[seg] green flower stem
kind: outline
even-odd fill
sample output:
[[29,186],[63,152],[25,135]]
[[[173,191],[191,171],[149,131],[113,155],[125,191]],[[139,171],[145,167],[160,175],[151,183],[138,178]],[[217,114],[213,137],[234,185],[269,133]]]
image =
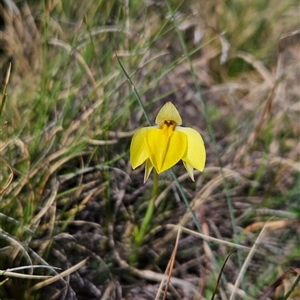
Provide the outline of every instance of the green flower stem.
[[153,173],[153,180],[152,195],[152,199],[156,199],[158,195],[158,174],[154,168]]
[[148,205],[148,207],[144,218],[140,229],[137,234],[135,238],[134,244],[138,247],[142,245],[144,237],[146,234],[148,230],[150,224],[152,220],[154,209],[155,204],[155,200],[158,194],[158,175],[156,171],[154,170],[153,175],[154,173],[152,192],[152,197]]
[[155,206],[155,199],[157,198],[158,192],[158,175],[156,171],[154,170],[153,174],[154,174],[153,180],[152,195],[144,218],[142,224],[140,228],[134,236],[133,247],[133,251],[131,254],[130,259],[130,263],[133,264],[137,262],[138,258],[138,253],[139,247],[143,244],[145,235],[146,235],[149,229],[152,219]]
[[300,281],[300,275],[298,275],[298,276],[294,282],[290,289],[287,293],[282,299],[285,300],[289,299],[289,297],[292,293]]
[[147,232],[147,230],[152,219],[154,209],[155,199],[156,198],[152,198],[149,203],[146,214],[143,220],[141,227],[136,236],[135,241],[135,245],[137,246],[141,246],[142,243],[145,235]]

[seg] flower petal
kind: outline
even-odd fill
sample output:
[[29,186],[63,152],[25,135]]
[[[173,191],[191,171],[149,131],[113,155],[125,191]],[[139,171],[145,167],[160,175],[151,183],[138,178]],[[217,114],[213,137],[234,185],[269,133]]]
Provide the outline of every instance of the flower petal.
[[182,124],[182,120],[177,109],[176,108],[171,102],[167,102],[160,110],[157,115],[155,122],[157,125],[161,125],[164,121],[173,121],[177,124],[175,125],[180,125]]
[[145,162],[149,157],[148,149],[146,145],[145,138],[147,132],[152,129],[157,127],[146,127],[138,130],[134,135],[131,142],[130,149],[130,159],[133,170]]
[[144,183],[146,182],[149,177],[150,174],[153,168],[153,166],[150,160],[151,159],[147,159],[145,165],[144,181]]
[[192,180],[195,181],[194,179],[194,175],[193,170],[194,170],[192,166],[188,164],[184,161],[183,162],[184,166],[187,171],[187,172]]
[[176,164],[180,159],[186,155],[187,147],[187,138],[184,133],[175,131],[170,134],[166,134],[163,130],[159,129],[153,129],[146,132],[146,142],[148,149],[149,157],[152,163],[158,174],[170,168]]
[[[203,140],[200,134],[195,130],[191,128],[185,127],[181,127],[177,126],[175,130],[186,134],[187,138],[187,150],[186,154],[182,159],[186,164],[200,171],[203,171],[205,165],[206,157],[206,153]],[[189,172],[188,168],[187,171]]]

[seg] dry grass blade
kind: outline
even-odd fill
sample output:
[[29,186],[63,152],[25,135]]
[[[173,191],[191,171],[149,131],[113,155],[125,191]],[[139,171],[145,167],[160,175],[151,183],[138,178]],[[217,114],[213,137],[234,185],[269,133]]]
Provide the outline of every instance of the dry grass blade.
[[39,213],[32,219],[31,224],[35,226],[40,220],[48,210],[49,210],[56,198],[57,193],[58,189],[58,182],[54,182],[52,186],[52,192],[48,200]]
[[284,52],[286,51],[287,47],[292,47],[300,44],[300,30],[295,30],[297,31],[290,32],[286,34],[283,35],[280,39],[278,43],[278,64],[276,74],[277,80],[284,74],[283,65],[284,61],[283,55],[284,57]]
[[[9,82],[11,71],[11,63],[9,63],[4,82],[4,85],[2,97],[0,105],[0,117],[1,117],[6,99],[7,97],[7,86]],[[4,158],[0,157],[0,161],[1,161],[7,166],[9,170],[9,174],[7,177],[7,179],[3,187],[0,186],[0,195],[5,191],[12,181],[13,177],[13,171],[11,166],[10,165]],[[1,181],[3,180],[2,175],[1,173],[0,176]],[[2,131],[1,129],[0,134]],[[1,168],[2,170],[4,169],[2,168]]]
[[[25,259],[27,264],[29,265],[33,265],[32,261],[28,253],[22,243],[21,243],[13,237],[11,236],[6,232],[0,228],[0,239],[1,239],[8,243],[10,246],[6,248],[7,254],[6,260],[8,256],[10,260],[14,260],[18,255],[20,253],[22,254]],[[5,257],[4,252],[2,252],[1,255],[2,258]]]
[[[75,57],[82,66],[84,69],[87,75],[87,76],[95,88],[96,92],[97,90],[97,84],[94,78],[93,74],[91,70],[86,63],[84,59],[76,49],[75,52],[69,44],[55,38],[51,38],[48,43],[52,45],[58,46],[64,49],[69,53],[71,53],[74,51],[74,55]],[[98,94],[98,97],[100,97],[100,94]]]
[[0,270],[0,275],[2,276],[13,277],[27,279],[40,279],[51,278],[51,276],[36,275],[32,275],[20,273],[17,273],[8,271],[4,271]]
[[0,107],[0,115],[1,117],[2,113],[6,99],[7,95],[7,86],[9,82],[11,71],[11,64],[10,62],[8,68],[5,78],[4,83],[4,87],[3,91],[1,104]]
[[244,52],[240,51],[241,52],[238,52],[236,56],[243,59],[250,64],[261,74],[264,79],[268,84],[270,88],[272,88],[274,84],[274,80],[272,75],[269,71],[263,64],[261,61],[257,60],[254,56],[249,53]]
[[0,157],[0,161],[2,161],[9,169],[10,174],[9,175],[6,182],[3,187],[0,187],[0,195],[6,190],[12,181],[13,179],[13,170],[9,163],[4,159],[5,158]]
[[299,29],[292,32],[287,33],[281,36],[281,37],[278,43],[278,49],[280,52],[285,50],[287,46],[294,45],[300,43],[300,29]]
[[262,240],[265,233],[267,229],[267,224],[269,223],[266,223],[256,240],[247,257],[241,269],[237,278],[230,297],[230,300],[234,300],[236,295],[236,291],[237,291],[242,279],[244,276],[247,268],[257,248]]
[[233,247],[249,251],[251,248],[241,245],[226,241],[203,234],[200,233],[184,227],[182,227],[179,225],[168,224],[167,226],[166,224],[166,228],[172,228],[172,229],[180,227],[182,231],[195,236],[203,239],[207,241],[214,242],[232,247]]
[[271,284],[261,296],[259,299],[260,300],[265,300],[273,295],[275,291],[283,282],[290,274],[298,275],[299,278],[300,274],[300,269],[298,268],[294,268],[296,269],[291,268],[284,272],[275,282]]
[[[149,270],[140,270],[136,268],[129,266],[129,265],[125,260],[121,259],[121,258],[119,254],[115,249],[114,254],[114,255],[118,263],[121,267],[129,270],[135,275],[141,278],[148,280],[157,282],[161,282],[165,280],[169,278],[164,274],[159,273]],[[200,299],[205,299],[200,293],[196,286],[188,281],[178,278],[171,276],[173,277],[169,277],[171,284],[179,287],[187,294],[194,294],[194,296],[199,298]]]
[[[178,231],[174,249],[173,250],[170,260],[167,266],[165,274],[168,273],[168,276],[166,285],[162,300],[167,298],[167,294],[169,283],[170,285],[170,280],[172,272],[174,266],[175,258],[178,247],[180,235],[182,230],[179,227]],[[164,278],[161,282],[160,286],[155,299],[156,300],[160,299],[160,293],[161,293],[164,282]]]
[[79,268],[83,267],[88,259],[89,258],[86,258],[74,266],[64,271],[57,275],[35,285],[29,290],[34,291],[35,291],[40,289],[55,282],[61,278],[67,276],[72,273],[79,269]]
[[[296,220],[276,220],[278,221],[273,221],[269,223],[268,222],[267,228],[271,230],[276,230],[290,226],[294,225],[298,226],[300,225],[300,221]],[[265,222],[259,221],[261,222],[256,222],[247,226],[245,229],[248,232],[254,232],[264,227],[265,226]]]
[[5,285],[3,284],[9,280],[9,278],[7,278],[5,279],[4,280],[0,282],[0,287],[3,285]]

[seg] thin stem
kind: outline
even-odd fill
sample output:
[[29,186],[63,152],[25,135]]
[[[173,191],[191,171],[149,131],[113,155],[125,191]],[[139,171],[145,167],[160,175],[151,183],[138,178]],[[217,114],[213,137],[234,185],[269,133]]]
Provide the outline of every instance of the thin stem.
[[154,168],[153,173],[153,181],[152,194],[152,198],[156,199],[158,195],[158,174]]
[[180,194],[187,208],[191,214],[191,215],[199,233],[202,233],[201,225],[200,224],[195,213],[191,207],[179,182],[178,179],[175,174],[172,168],[171,170],[171,174],[174,180],[175,181]]
[[284,295],[283,300],[287,300],[294,290],[300,281],[300,275],[298,275],[298,276],[294,282],[290,289],[287,293],[288,294]]
[[9,63],[9,65],[6,75],[4,85],[2,97],[0,105],[0,117],[1,117],[3,110],[4,106],[7,96],[7,86],[9,82],[11,70],[11,63]]
[[150,200],[147,210],[140,229],[137,235],[136,235],[134,243],[137,247],[141,245],[146,234],[148,230],[149,224],[151,223],[153,215],[155,203],[155,199],[157,198],[158,190],[158,175],[156,171],[154,169],[153,176],[154,174],[153,182],[152,193],[152,197]]
[[148,116],[144,106],[142,102],[138,92],[135,87],[135,86],[132,81],[129,75],[126,71],[117,54],[115,54],[119,64],[126,77],[128,81],[131,85],[133,92],[135,95],[137,100],[138,100],[140,107],[141,107],[145,117],[149,125],[151,126],[151,122]]

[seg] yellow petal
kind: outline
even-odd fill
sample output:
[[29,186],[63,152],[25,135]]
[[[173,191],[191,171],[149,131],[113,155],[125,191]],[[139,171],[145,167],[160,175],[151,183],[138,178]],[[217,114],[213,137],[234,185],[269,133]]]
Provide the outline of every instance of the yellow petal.
[[187,138],[185,134],[181,132],[173,131],[164,131],[160,129],[153,129],[146,132],[146,142],[148,149],[149,157],[152,163],[158,174],[170,168],[176,164],[180,159],[186,155],[187,145]]
[[149,177],[150,174],[153,168],[153,166],[150,160],[151,159],[147,159],[145,165],[145,170],[144,179],[144,183],[146,182]]
[[155,127],[146,127],[138,130],[134,135],[131,142],[130,149],[130,159],[132,167],[134,170],[136,168],[146,161],[149,157],[148,149],[145,140],[146,133],[150,130],[154,128]]
[[195,181],[194,178],[193,167],[189,165],[184,161],[183,162],[185,169],[186,167],[187,172],[192,180]]
[[161,125],[164,121],[174,121],[177,125],[181,125],[182,124],[182,120],[177,109],[176,108],[171,102],[167,102],[160,110],[157,115],[155,122],[157,125]]
[[[206,157],[206,153],[203,140],[200,134],[195,130],[191,128],[177,126],[175,130],[183,133],[186,134],[187,138],[187,150],[186,154],[182,159],[186,164],[200,171],[203,171],[205,165]],[[187,171],[189,172],[188,168]]]

